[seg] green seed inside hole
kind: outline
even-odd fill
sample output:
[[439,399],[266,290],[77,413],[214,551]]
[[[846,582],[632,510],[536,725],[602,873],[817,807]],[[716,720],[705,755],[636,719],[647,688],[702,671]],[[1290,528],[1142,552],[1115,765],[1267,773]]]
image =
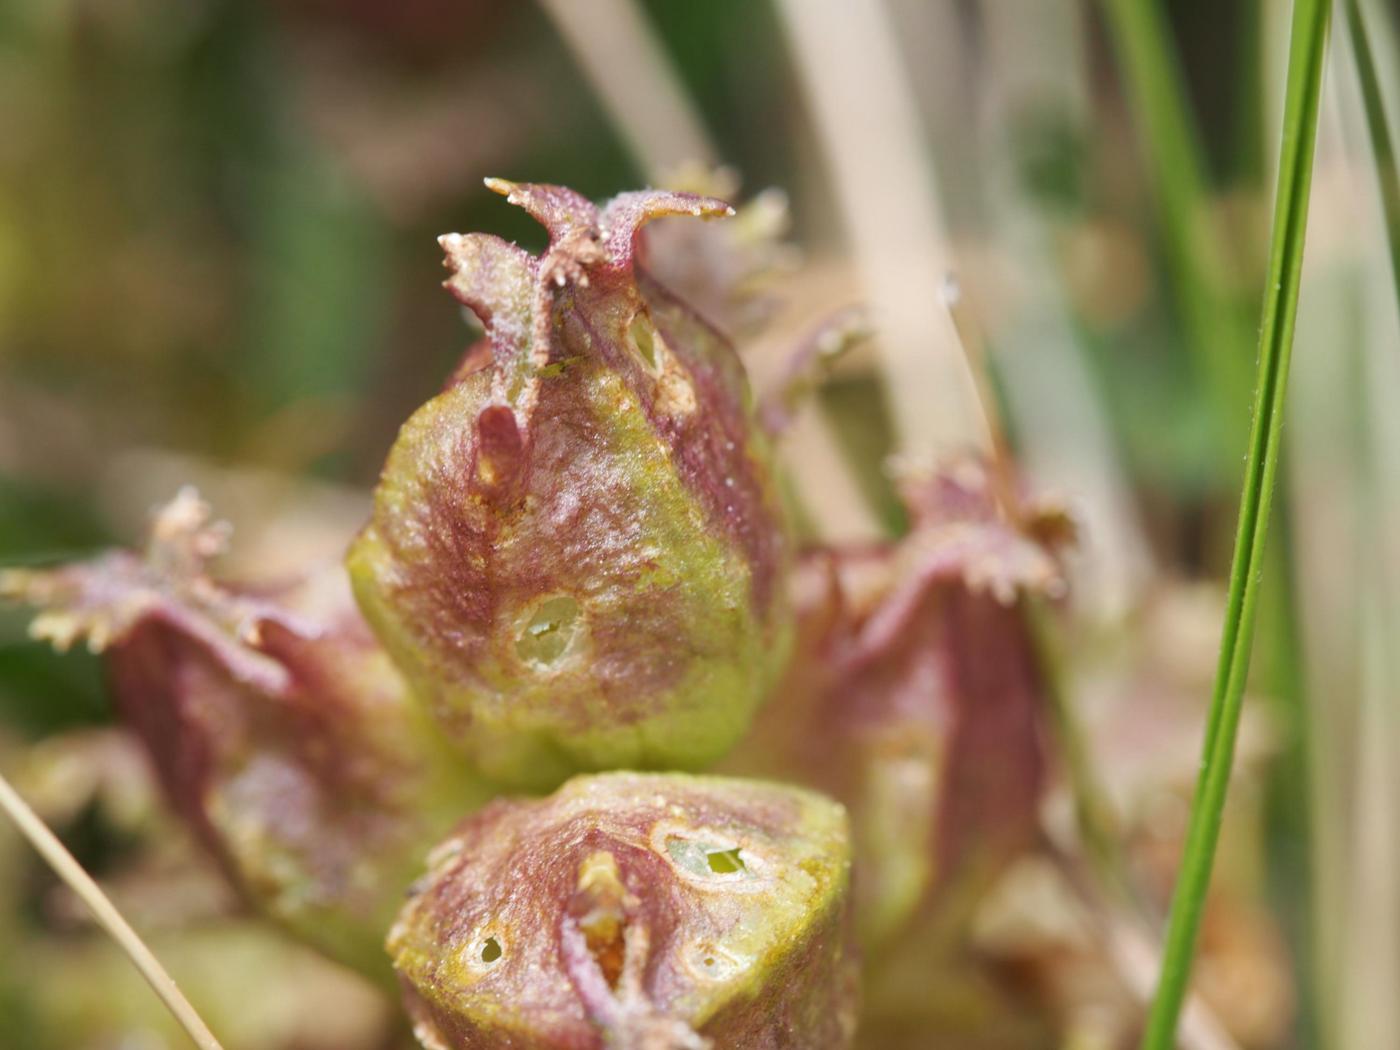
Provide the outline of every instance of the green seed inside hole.
[[670,837],[665,845],[672,859],[677,865],[693,874],[703,876],[747,873],[747,866],[739,848],[726,848],[679,837]]
[[558,595],[541,602],[517,639],[517,654],[526,662],[545,667],[552,665],[566,654],[574,638],[579,609],[577,602],[569,595]]
[[488,937],[484,943],[481,952],[481,960],[486,963],[490,963],[499,959],[502,954],[502,949],[498,941],[493,937]]
[[706,857],[710,871],[717,874],[731,874],[746,871],[746,867],[738,849],[707,851]]

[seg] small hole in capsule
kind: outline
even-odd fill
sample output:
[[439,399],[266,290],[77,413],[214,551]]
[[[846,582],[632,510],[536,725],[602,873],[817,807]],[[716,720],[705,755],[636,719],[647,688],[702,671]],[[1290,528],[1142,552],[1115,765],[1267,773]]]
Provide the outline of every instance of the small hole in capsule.
[[666,849],[675,863],[695,875],[712,876],[746,875],[750,872],[740,847],[724,847],[677,836],[666,839]]
[[690,944],[685,956],[686,966],[691,974],[705,981],[725,981],[743,972],[747,967],[743,957],[734,955],[718,944],[707,941]]
[[493,937],[488,937],[482,947],[480,955],[482,962],[489,963],[497,961],[502,956],[502,949],[498,941]]
[[632,349],[650,371],[655,372],[658,366],[656,342],[656,330],[651,320],[645,312],[638,312],[628,326],[627,333]]
[[517,636],[516,646],[518,655],[525,661],[542,669],[551,667],[568,653],[576,633],[579,608],[577,601],[568,595],[557,595],[541,602]]

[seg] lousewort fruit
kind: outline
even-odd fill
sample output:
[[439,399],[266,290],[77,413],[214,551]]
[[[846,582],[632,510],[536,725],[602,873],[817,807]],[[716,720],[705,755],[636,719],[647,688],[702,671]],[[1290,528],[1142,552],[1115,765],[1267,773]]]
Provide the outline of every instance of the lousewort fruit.
[[491,235],[444,236],[450,289],[485,325],[488,346],[469,355],[447,389],[420,408],[404,426],[382,472],[372,518],[348,555],[355,592],[369,621],[444,729],[486,775],[505,783],[550,788],[574,770],[625,767],[695,768],[717,757],[737,739],[785,661],[790,622],[786,604],[786,544],[763,437],[753,421],[746,376],[731,346],[641,268],[634,259],[640,226],[656,216],[726,216],[730,208],[717,200],[666,192],[625,193],[599,208],[565,188],[489,181],[548,228],[551,246],[539,259]]
[[672,774],[616,773],[574,777],[548,799],[494,802],[466,821],[437,851],[390,934],[389,945],[420,1040],[430,1048],[485,1050],[698,1050],[709,1047],[832,1049],[849,1046],[856,1007],[855,975],[845,938],[848,873],[847,821],[842,807],[813,793],[763,782]]
[[367,973],[389,977],[381,940],[425,851],[482,798],[479,788],[462,774],[460,761],[408,697],[405,683],[359,616],[339,569],[270,591],[251,592],[218,583],[208,574],[207,561],[223,550],[226,531],[210,521],[207,506],[189,488],[157,513],[144,553],[120,551],[52,571],[11,571],[0,576],[0,592],[42,607],[31,632],[65,649],[80,640],[102,653],[117,716],[143,743],[170,803],[252,904],[324,952]]
[[805,558],[798,575],[799,639],[791,671],[726,770],[795,780],[828,792],[849,806],[856,831],[857,911],[862,936],[871,951],[926,927],[935,912],[943,930],[956,917],[939,900],[965,914],[969,886],[981,886],[1013,855],[1035,841],[1044,767],[1045,694],[1022,604],[1026,592],[1057,594],[1064,586],[1056,551],[1069,526],[1057,509],[1027,504],[1019,522],[1010,521],[994,499],[990,476],[980,463],[970,462],[904,486],[912,532],[898,543],[854,550],[820,550]]

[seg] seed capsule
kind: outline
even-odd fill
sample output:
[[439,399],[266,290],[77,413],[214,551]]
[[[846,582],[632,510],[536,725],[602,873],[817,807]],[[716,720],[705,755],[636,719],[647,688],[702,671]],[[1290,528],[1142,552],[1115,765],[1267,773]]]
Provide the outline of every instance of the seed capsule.
[[489,181],[548,228],[551,247],[538,259],[493,236],[444,236],[450,290],[481,318],[491,354],[473,353],[447,388],[407,421],[384,467],[371,520],[348,555],[356,594],[371,624],[445,730],[488,776],[513,784],[550,788],[574,770],[625,767],[695,767],[716,758],[736,740],[785,659],[790,622],[785,600],[786,544],[762,435],[754,425],[744,369],[730,346],[633,262],[638,229],[662,215],[721,216],[730,210],[719,201],[659,191],[621,195],[599,209],[566,188]]
[[688,1050],[723,1047],[832,1049],[848,1046],[854,1025],[854,968],[844,940],[849,858],[843,808],[810,792],[760,782],[707,777],[618,773],[576,777],[545,800],[495,802],[467,820],[438,850],[389,937],[389,945],[420,1040],[427,1047],[528,1050]]
[[30,631],[64,649],[81,639],[103,657],[118,718],[141,739],[170,802],[251,903],[332,957],[369,973],[388,976],[381,940],[428,846],[484,796],[407,696],[406,685],[356,612],[340,571],[257,593],[215,583],[206,562],[223,549],[226,532],[209,520],[209,508],[188,488],[157,514],[144,553],[119,551],[50,572],[11,572],[0,575],[0,593],[43,607]]
[[887,945],[931,916],[952,923],[965,911],[969,893],[1035,839],[1044,768],[1045,692],[1022,604],[1026,592],[1058,593],[1064,585],[1055,551],[1068,524],[1058,510],[1028,506],[1015,524],[998,509],[986,471],[975,462],[905,486],[913,529],[900,543],[866,549],[813,551],[799,569],[799,656],[750,736],[726,763],[725,770],[794,780],[826,791],[850,807],[855,833],[859,926],[867,946]]

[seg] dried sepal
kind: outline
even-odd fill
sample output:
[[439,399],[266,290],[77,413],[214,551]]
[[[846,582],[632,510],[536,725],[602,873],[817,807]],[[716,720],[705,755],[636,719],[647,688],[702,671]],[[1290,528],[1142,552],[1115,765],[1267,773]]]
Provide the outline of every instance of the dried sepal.
[[243,679],[272,689],[285,684],[278,671],[239,647],[238,640],[254,631],[258,622],[283,615],[275,606],[250,595],[239,595],[217,585],[208,574],[208,562],[225,551],[230,533],[227,523],[213,519],[210,508],[189,486],[152,515],[149,537],[143,552],[111,551],[89,562],[42,570],[14,569],[0,571],[0,598],[32,605],[40,610],[30,624],[29,635],[64,651],[81,642],[92,652],[99,654],[149,616],[161,616],[175,621],[222,652]]
[[849,849],[842,807],[812,793],[760,782],[703,777],[617,773],[574,778],[545,800],[495,802],[467,821],[438,849],[390,935],[389,945],[420,1040],[430,1048],[616,1050],[795,1047],[829,1050],[850,1045],[855,1005],[854,967],[845,940]]
[[725,216],[729,207],[718,200],[662,191],[623,194],[600,209],[566,188],[491,181],[488,185],[531,213],[550,233],[550,248],[538,259],[498,240],[473,235],[445,237],[451,289],[484,322],[489,358],[476,348],[447,388],[406,422],[384,468],[372,518],[348,556],[356,592],[367,617],[447,733],[488,773],[503,781],[548,788],[575,770],[624,766],[698,766],[734,742],[783,661],[790,621],[784,582],[788,557],[781,513],[741,364],[730,345],[637,266],[637,231],[657,216]]
[[1013,483],[997,477],[997,466],[976,458],[966,458],[933,470],[905,467],[899,470],[899,489],[913,524],[901,559],[921,565],[921,575],[929,584],[958,578],[971,593],[989,594],[1003,605],[1013,605],[1026,592],[1050,599],[1062,598],[1068,590],[1063,555],[1076,539],[1077,525],[1068,510],[1057,498],[1024,491]]
[[333,957],[372,974],[388,971],[379,943],[425,848],[483,796],[408,698],[405,683],[358,615],[340,570],[254,591],[222,583],[209,574],[209,560],[222,551],[228,532],[190,488],[155,514],[144,552],[113,551],[90,561],[46,571],[13,571],[4,575],[5,595],[40,607],[32,633],[65,648],[81,639],[101,653],[116,714],[143,744],[168,800],[251,903]]
[[[776,310],[775,285],[796,270],[800,254],[787,239],[792,225],[787,195],[779,189],[769,188],[737,204],[731,222],[711,226],[664,221],[648,228],[643,237],[643,263],[663,285],[676,291],[703,316],[735,339],[752,336],[764,327]],[[667,173],[661,181],[667,188],[737,202],[740,181],[733,170],[691,164]]]
[[831,368],[852,349],[869,338],[873,330],[866,309],[859,306],[851,306],[837,311],[825,318],[794,348],[775,387],[764,396],[760,408],[760,417],[767,432],[774,437],[780,436],[791,426],[794,416],[826,379]]

